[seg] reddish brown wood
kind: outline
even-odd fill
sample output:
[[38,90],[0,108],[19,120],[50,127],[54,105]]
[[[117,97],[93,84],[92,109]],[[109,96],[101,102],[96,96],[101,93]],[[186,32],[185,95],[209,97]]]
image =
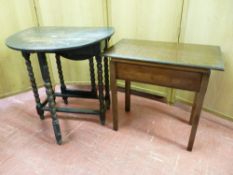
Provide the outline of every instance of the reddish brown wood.
[[114,130],[118,130],[118,119],[117,102],[116,91],[117,93],[116,84],[116,78],[126,80],[125,89],[126,89],[125,100],[125,111],[130,111],[130,81],[134,81],[147,83],[169,87],[177,88],[179,89],[195,91],[196,93],[196,97],[194,102],[193,107],[192,113],[190,118],[190,122],[192,125],[191,133],[189,139],[187,150],[191,151],[193,147],[199,121],[200,115],[201,110],[204,98],[208,83],[210,72],[211,71],[207,69],[197,68],[192,68],[180,66],[168,65],[161,65],[140,61],[124,60],[113,58],[111,61],[111,81],[113,104],[112,103],[113,117],[113,126]]
[[115,58],[116,65],[117,73],[116,75],[118,79],[126,79],[128,80],[141,82],[159,85],[169,87],[182,89],[187,90],[196,91],[200,89],[201,76],[201,72],[193,72],[189,70],[186,68],[188,70],[183,70],[181,69],[179,70],[172,68],[176,66],[172,66],[168,65],[166,66],[162,66],[158,67],[152,64],[148,66],[146,65],[142,65],[141,62],[134,62],[133,64],[129,61],[126,63],[119,63]]
[[117,93],[116,76],[116,69],[115,62],[110,62],[110,83],[111,87],[112,103],[113,119],[113,128],[114,130],[118,130],[118,106]]
[[192,123],[192,127],[189,139],[189,141],[187,149],[188,151],[192,151],[193,146],[197,130],[198,124],[199,124],[200,116],[201,111],[204,99],[208,84],[209,81],[210,71],[205,74],[203,74],[201,83],[201,87],[199,92],[197,92],[193,106],[194,106],[194,110],[192,110],[192,119],[191,117]]

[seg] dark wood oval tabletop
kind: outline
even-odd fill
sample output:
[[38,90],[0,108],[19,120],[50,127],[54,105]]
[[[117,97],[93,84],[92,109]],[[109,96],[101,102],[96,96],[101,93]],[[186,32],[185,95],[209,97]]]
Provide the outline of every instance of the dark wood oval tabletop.
[[87,46],[94,43],[97,43],[110,37],[114,34],[114,29],[110,27],[33,27],[28,29],[21,31],[12,35],[6,39],[6,45],[11,48],[16,50],[32,52],[49,52],[62,51],[66,50],[75,49]]

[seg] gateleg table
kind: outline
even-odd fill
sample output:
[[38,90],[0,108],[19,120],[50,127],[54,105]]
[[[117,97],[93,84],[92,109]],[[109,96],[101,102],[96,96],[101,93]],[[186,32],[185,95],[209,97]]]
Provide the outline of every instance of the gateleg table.
[[[105,110],[109,107],[110,101],[109,89],[108,60],[107,56],[104,58],[105,72],[105,98],[104,96],[103,85],[102,58],[101,53],[107,49],[107,45],[110,38],[114,34],[114,29],[109,27],[33,27],[17,33],[7,38],[6,43],[7,46],[15,50],[21,51],[26,63],[27,69],[35,99],[37,112],[42,120],[44,117],[44,111],[50,111],[52,119],[52,122],[56,140],[58,144],[62,144],[62,138],[59,123],[56,112],[63,112],[99,115],[101,123],[105,124]],[[89,60],[91,83],[92,88],[91,91],[85,91],[71,90],[66,88],[61,65],[60,56],[69,59],[78,61],[86,59]],[[99,99],[100,105],[99,110],[87,109],[67,108],[56,107],[55,100],[56,95],[57,96],[63,97],[65,103],[68,104],[67,97],[78,97]],[[42,76],[46,90],[47,98],[45,101],[41,102],[38,91],[37,86],[30,59],[30,55],[34,53],[37,54]],[[46,53],[53,53],[56,55],[56,59],[61,88],[61,93],[55,92],[53,89],[51,81],[46,57]],[[98,95],[97,90],[95,83],[95,79],[93,59],[95,57],[97,62],[98,82]]]

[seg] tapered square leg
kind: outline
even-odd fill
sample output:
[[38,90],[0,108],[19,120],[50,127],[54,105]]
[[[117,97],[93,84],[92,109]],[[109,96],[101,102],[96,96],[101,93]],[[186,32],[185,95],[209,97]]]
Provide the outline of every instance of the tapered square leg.
[[192,116],[191,119],[192,126],[187,149],[188,151],[192,151],[193,146],[197,130],[200,118],[201,111],[204,99],[208,84],[209,80],[210,72],[206,72],[208,73],[203,73],[202,80],[201,79],[201,84],[199,92],[196,93],[195,102],[194,100],[193,108],[191,116]]
[[111,88],[112,103],[112,107],[113,123],[113,129],[117,131],[118,129],[118,107],[117,100],[118,102],[117,97],[117,90],[116,77],[116,73],[115,62],[111,61],[110,64],[110,70],[111,68],[110,74],[110,78],[111,84],[110,82]]

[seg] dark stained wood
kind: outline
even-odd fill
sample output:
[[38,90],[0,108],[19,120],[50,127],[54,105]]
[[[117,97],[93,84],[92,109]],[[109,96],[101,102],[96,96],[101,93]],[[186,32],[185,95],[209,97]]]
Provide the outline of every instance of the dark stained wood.
[[108,57],[104,57],[104,67],[105,83],[105,94],[106,108],[109,109],[110,107],[110,94],[109,79],[109,61]]
[[131,87],[131,82],[129,80],[125,80],[125,111],[128,112],[130,111],[130,92],[131,94],[130,90],[131,92],[130,85]]
[[93,93],[94,94],[97,96],[97,92],[95,78],[95,72],[94,65],[94,61],[93,57],[91,58],[89,58],[89,66],[90,72],[91,86],[91,90]]
[[[76,53],[74,57],[81,56],[86,56],[82,53],[88,53],[84,50],[88,50],[90,53],[93,49],[89,46],[102,41],[111,37],[114,33],[114,29],[110,27],[52,27],[46,26],[44,27],[33,27],[19,32],[12,35],[6,39],[6,45],[11,48],[17,50],[31,52],[50,52],[54,53],[59,51],[72,50],[73,52],[65,52],[65,57],[69,58],[73,58],[73,53]],[[76,54],[77,49],[81,49],[77,52]],[[82,49],[84,46],[86,49]]]
[[44,85],[46,89],[46,92],[48,100],[49,106],[49,110],[51,114],[52,119],[52,123],[56,140],[57,144],[62,144],[62,137],[59,123],[56,112],[55,101],[55,97],[54,92],[52,88],[52,85],[48,68],[48,66],[46,58],[45,53],[37,53],[38,55],[38,59],[40,66],[42,77],[44,81]]
[[103,86],[103,76],[102,71],[103,73],[102,66],[102,57],[98,55],[96,57],[97,67],[98,83],[99,98],[100,106],[100,121],[103,126],[105,123],[106,118],[105,115],[106,108],[104,99]]
[[[36,103],[37,112],[42,120],[44,117],[43,115],[45,110],[49,110],[52,117],[52,122],[57,143],[62,144],[62,139],[59,123],[56,112],[67,112],[76,113],[95,114],[93,115],[99,114],[101,124],[105,124],[105,114],[106,110],[103,87],[102,55],[104,45],[107,50],[107,44],[110,38],[114,34],[114,29],[110,27],[34,27],[19,32],[11,36],[6,39],[6,45],[11,48],[22,52],[25,59]],[[66,88],[62,70],[60,56],[67,58],[65,59],[78,60],[90,59],[90,70],[92,85],[92,90],[89,92],[85,91],[71,90]],[[60,108],[55,106],[56,102],[55,101],[56,96],[61,96],[66,104],[68,103],[67,98],[70,97],[74,97],[97,98],[97,91],[95,85],[95,80],[93,60],[94,56],[97,60],[99,95],[100,108],[98,112],[94,110],[83,110],[67,108]],[[42,76],[46,90],[47,98],[42,104],[40,101],[35,79],[29,57],[31,53],[37,53],[39,61]],[[51,83],[46,57],[46,53],[52,53],[56,54],[56,58],[59,77],[61,85],[61,93],[55,93]],[[108,70],[107,64],[105,64],[106,70]],[[105,89],[109,91],[109,88]],[[109,95],[109,92],[105,93]]]
[[[106,108],[109,109],[110,109],[111,100],[110,97],[110,89],[109,74],[109,59],[108,57],[104,57],[104,74],[105,78],[104,76],[105,82],[105,96]],[[108,51],[107,50],[109,47],[109,39],[107,39],[106,41],[105,39],[105,44],[104,51]]]
[[[55,54],[56,60],[58,72],[60,83],[60,89],[62,94],[64,94],[67,89],[64,81],[62,66],[61,61],[60,55],[56,54],[56,56]],[[65,104],[68,104],[68,97],[63,97],[63,100]]]
[[38,90],[35,78],[33,69],[30,59],[30,54],[28,53],[22,52],[22,56],[24,57],[28,73],[29,78],[31,83],[31,86],[33,91],[34,97],[36,104],[36,108],[37,112],[40,117],[41,121],[42,120],[44,119],[44,111],[42,110],[42,106],[38,91]]

